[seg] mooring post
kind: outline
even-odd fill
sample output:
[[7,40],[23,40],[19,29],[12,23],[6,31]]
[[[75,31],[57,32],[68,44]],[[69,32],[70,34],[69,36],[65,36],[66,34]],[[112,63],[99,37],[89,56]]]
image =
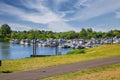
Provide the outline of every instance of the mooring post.
[[59,43],[60,42],[56,41],[56,55],[58,55],[58,51],[60,51],[58,49]]
[[34,38],[33,40],[33,56],[34,54]]
[[34,50],[35,48],[34,52],[35,50],[34,55],[36,55],[36,40],[35,38],[35,43]]
[[58,46],[56,46],[56,55],[58,55]]
[[36,42],[34,38],[33,40],[33,56],[35,56],[36,52]]

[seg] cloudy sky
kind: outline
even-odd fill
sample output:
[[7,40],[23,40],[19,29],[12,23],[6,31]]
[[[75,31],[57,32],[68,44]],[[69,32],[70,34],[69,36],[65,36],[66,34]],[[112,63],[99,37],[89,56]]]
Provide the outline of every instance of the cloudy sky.
[[81,28],[91,28],[95,30],[96,31],[107,31],[111,30],[118,29],[120,30],[120,0],[0,0],[0,25],[4,24],[5,23],[9,24],[13,31],[14,30],[27,30],[34,29],[51,30],[57,32],[67,31],[71,30],[80,31]]

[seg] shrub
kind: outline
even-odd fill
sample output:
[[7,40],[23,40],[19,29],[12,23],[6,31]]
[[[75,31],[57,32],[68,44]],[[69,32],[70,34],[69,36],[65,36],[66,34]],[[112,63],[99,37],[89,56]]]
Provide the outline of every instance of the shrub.
[[4,71],[0,71],[3,73],[12,73],[14,71],[6,70]]
[[79,49],[75,50],[72,50],[68,52],[67,51],[67,55],[72,54],[81,54],[85,53],[85,50],[83,49]]

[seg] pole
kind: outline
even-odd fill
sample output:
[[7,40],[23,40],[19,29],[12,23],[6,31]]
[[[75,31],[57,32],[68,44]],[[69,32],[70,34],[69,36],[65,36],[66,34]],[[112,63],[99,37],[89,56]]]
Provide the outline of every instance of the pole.
[[56,56],[58,52],[57,46],[56,47]]
[[33,56],[34,54],[34,38],[33,40]]
[[60,42],[56,41],[56,55],[58,55],[58,47],[59,43]]
[[34,55],[36,55],[36,38],[35,40],[35,44],[34,48],[35,46]]
[[2,60],[0,60],[0,66],[2,66]]
[[34,39],[33,42],[33,56],[37,55],[36,54],[36,39]]
[[33,43],[33,56],[37,55],[36,54],[36,40],[35,33],[34,31]]

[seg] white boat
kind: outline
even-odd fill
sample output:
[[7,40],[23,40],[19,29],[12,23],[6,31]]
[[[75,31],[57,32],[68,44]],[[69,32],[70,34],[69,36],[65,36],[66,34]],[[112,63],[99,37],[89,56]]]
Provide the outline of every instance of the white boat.
[[19,44],[19,40],[15,39],[13,39],[9,41],[11,42],[9,43],[15,44]]
[[25,44],[25,40],[23,38],[20,42],[21,45],[24,45]]
[[25,41],[24,45],[29,46],[30,44],[30,40],[25,40]]

